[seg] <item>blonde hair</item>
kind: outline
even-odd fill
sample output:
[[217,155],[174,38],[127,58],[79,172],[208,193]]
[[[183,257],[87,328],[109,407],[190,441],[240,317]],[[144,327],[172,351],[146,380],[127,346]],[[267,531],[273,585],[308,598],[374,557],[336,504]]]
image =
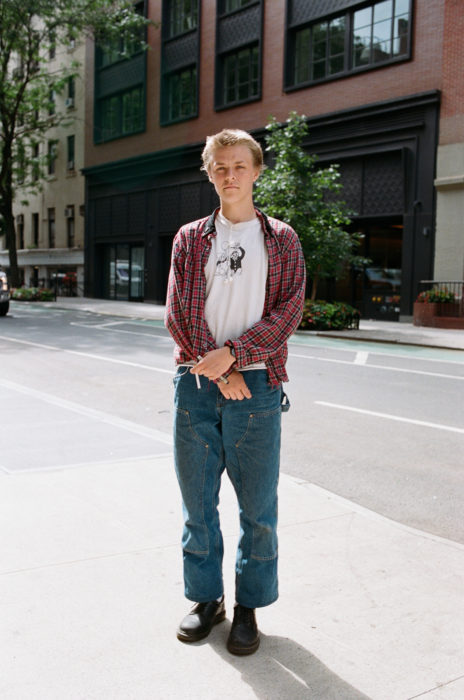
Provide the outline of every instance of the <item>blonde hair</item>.
[[223,129],[221,132],[207,137],[205,145],[202,154],[202,159],[203,163],[201,170],[208,172],[212,159],[214,151],[218,148],[229,146],[242,145],[247,147],[251,151],[254,166],[262,170],[264,166],[263,163],[263,153],[260,145],[250,134],[245,131],[237,129]]

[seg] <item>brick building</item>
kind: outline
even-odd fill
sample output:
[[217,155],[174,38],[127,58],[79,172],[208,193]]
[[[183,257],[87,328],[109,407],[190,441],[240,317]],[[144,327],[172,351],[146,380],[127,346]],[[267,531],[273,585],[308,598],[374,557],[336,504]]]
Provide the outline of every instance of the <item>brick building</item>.
[[464,5],[458,0],[215,0],[150,0],[138,6],[161,25],[148,31],[149,52],[121,60],[121,46],[105,50],[88,45],[86,68],[86,123],[94,128],[87,130],[85,152],[86,200],[86,293],[91,296],[164,302],[172,238],[181,224],[209,213],[217,201],[212,186],[198,169],[205,136],[227,126],[246,129],[261,139],[270,113],[283,122],[292,109],[308,116],[310,134],[306,147],[319,155],[321,164],[339,163],[344,185],[344,199],[356,214],[352,225],[365,233],[363,252],[373,261],[365,272],[353,271],[346,280],[328,285],[323,294],[356,303],[367,317],[396,318],[410,316],[420,279],[463,279],[464,243],[459,223],[463,221],[464,149],[464,91],[461,73]]

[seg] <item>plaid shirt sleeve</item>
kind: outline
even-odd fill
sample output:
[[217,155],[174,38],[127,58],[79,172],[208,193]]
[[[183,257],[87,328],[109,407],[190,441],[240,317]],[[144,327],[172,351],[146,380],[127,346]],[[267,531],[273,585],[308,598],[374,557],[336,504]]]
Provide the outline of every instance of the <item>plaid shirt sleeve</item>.
[[281,355],[288,338],[297,327],[301,319],[305,293],[305,265],[301,245],[297,234],[289,227],[276,220],[271,220],[276,237],[271,237],[268,244],[269,254],[267,301],[262,319],[256,323],[238,338],[228,340],[225,344],[233,347],[239,367],[259,362],[265,362]]
[[171,260],[171,264],[168,285],[165,314],[165,325],[175,342],[177,352],[183,354],[187,358],[194,359],[194,351],[187,320],[183,307],[182,297],[184,286],[184,272],[186,256],[187,253],[182,228],[174,238]]

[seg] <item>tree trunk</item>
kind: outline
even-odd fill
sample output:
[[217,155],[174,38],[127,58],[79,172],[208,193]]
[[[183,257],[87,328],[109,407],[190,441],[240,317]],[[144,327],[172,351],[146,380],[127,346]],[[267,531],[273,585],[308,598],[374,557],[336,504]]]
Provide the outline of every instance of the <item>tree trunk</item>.
[[311,298],[313,302],[316,298],[317,290],[319,279],[319,266],[318,268],[312,279]]
[[8,201],[3,201],[4,206],[3,207],[2,214],[4,221],[6,240],[6,247],[9,253],[9,280],[11,287],[15,288],[20,286],[20,274],[18,266],[16,240],[16,234],[12,206],[12,200]]

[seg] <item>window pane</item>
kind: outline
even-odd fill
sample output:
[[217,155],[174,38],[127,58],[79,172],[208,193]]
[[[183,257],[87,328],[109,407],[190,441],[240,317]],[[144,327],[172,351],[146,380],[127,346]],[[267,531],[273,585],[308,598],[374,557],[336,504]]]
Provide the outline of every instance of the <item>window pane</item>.
[[192,117],[196,115],[196,68],[189,68],[178,73],[171,75],[168,80],[168,120],[175,120]]
[[341,56],[333,57],[330,59],[329,68],[329,72],[331,75],[335,74],[344,70],[344,55],[339,55]]
[[310,44],[310,29],[306,28],[297,32],[295,39],[295,56],[294,83],[296,84],[308,81],[310,78],[310,54],[309,50]]
[[337,20],[335,20],[330,23],[330,40],[329,47],[330,55],[338,54],[344,52],[345,44],[345,18],[340,18]]
[[371,25],[372,19],[372,8],[365,8],[354,13],[354,28],[355,32],[360,29]]
[[408,15],[409,13],[409,0],[395,0],[395,14],[398,15],[404,14]]
[[325,69],[326,65],[325,60],[324,61],[320,61],[316,62],[313,63],[313,80],[316,80],[324,78],[326,74],[326,70]]
[[380,22],[374,24],[373,33],[373,42],[379,42],[389,40],[391,37],[391,19],[389,19],[384,21]]
[[259,91],[259,48],[256,46],[251,48],[243,49],[234,54],[229,55],[224,59],[223,70],[223,99],[225,104],[246,99],[258,95]]
[[378,22],[382,20],[389,19],[392,17],[393,11],[392,4],[392,0],[383,0],[385,1],[374,5],[374,23]]

